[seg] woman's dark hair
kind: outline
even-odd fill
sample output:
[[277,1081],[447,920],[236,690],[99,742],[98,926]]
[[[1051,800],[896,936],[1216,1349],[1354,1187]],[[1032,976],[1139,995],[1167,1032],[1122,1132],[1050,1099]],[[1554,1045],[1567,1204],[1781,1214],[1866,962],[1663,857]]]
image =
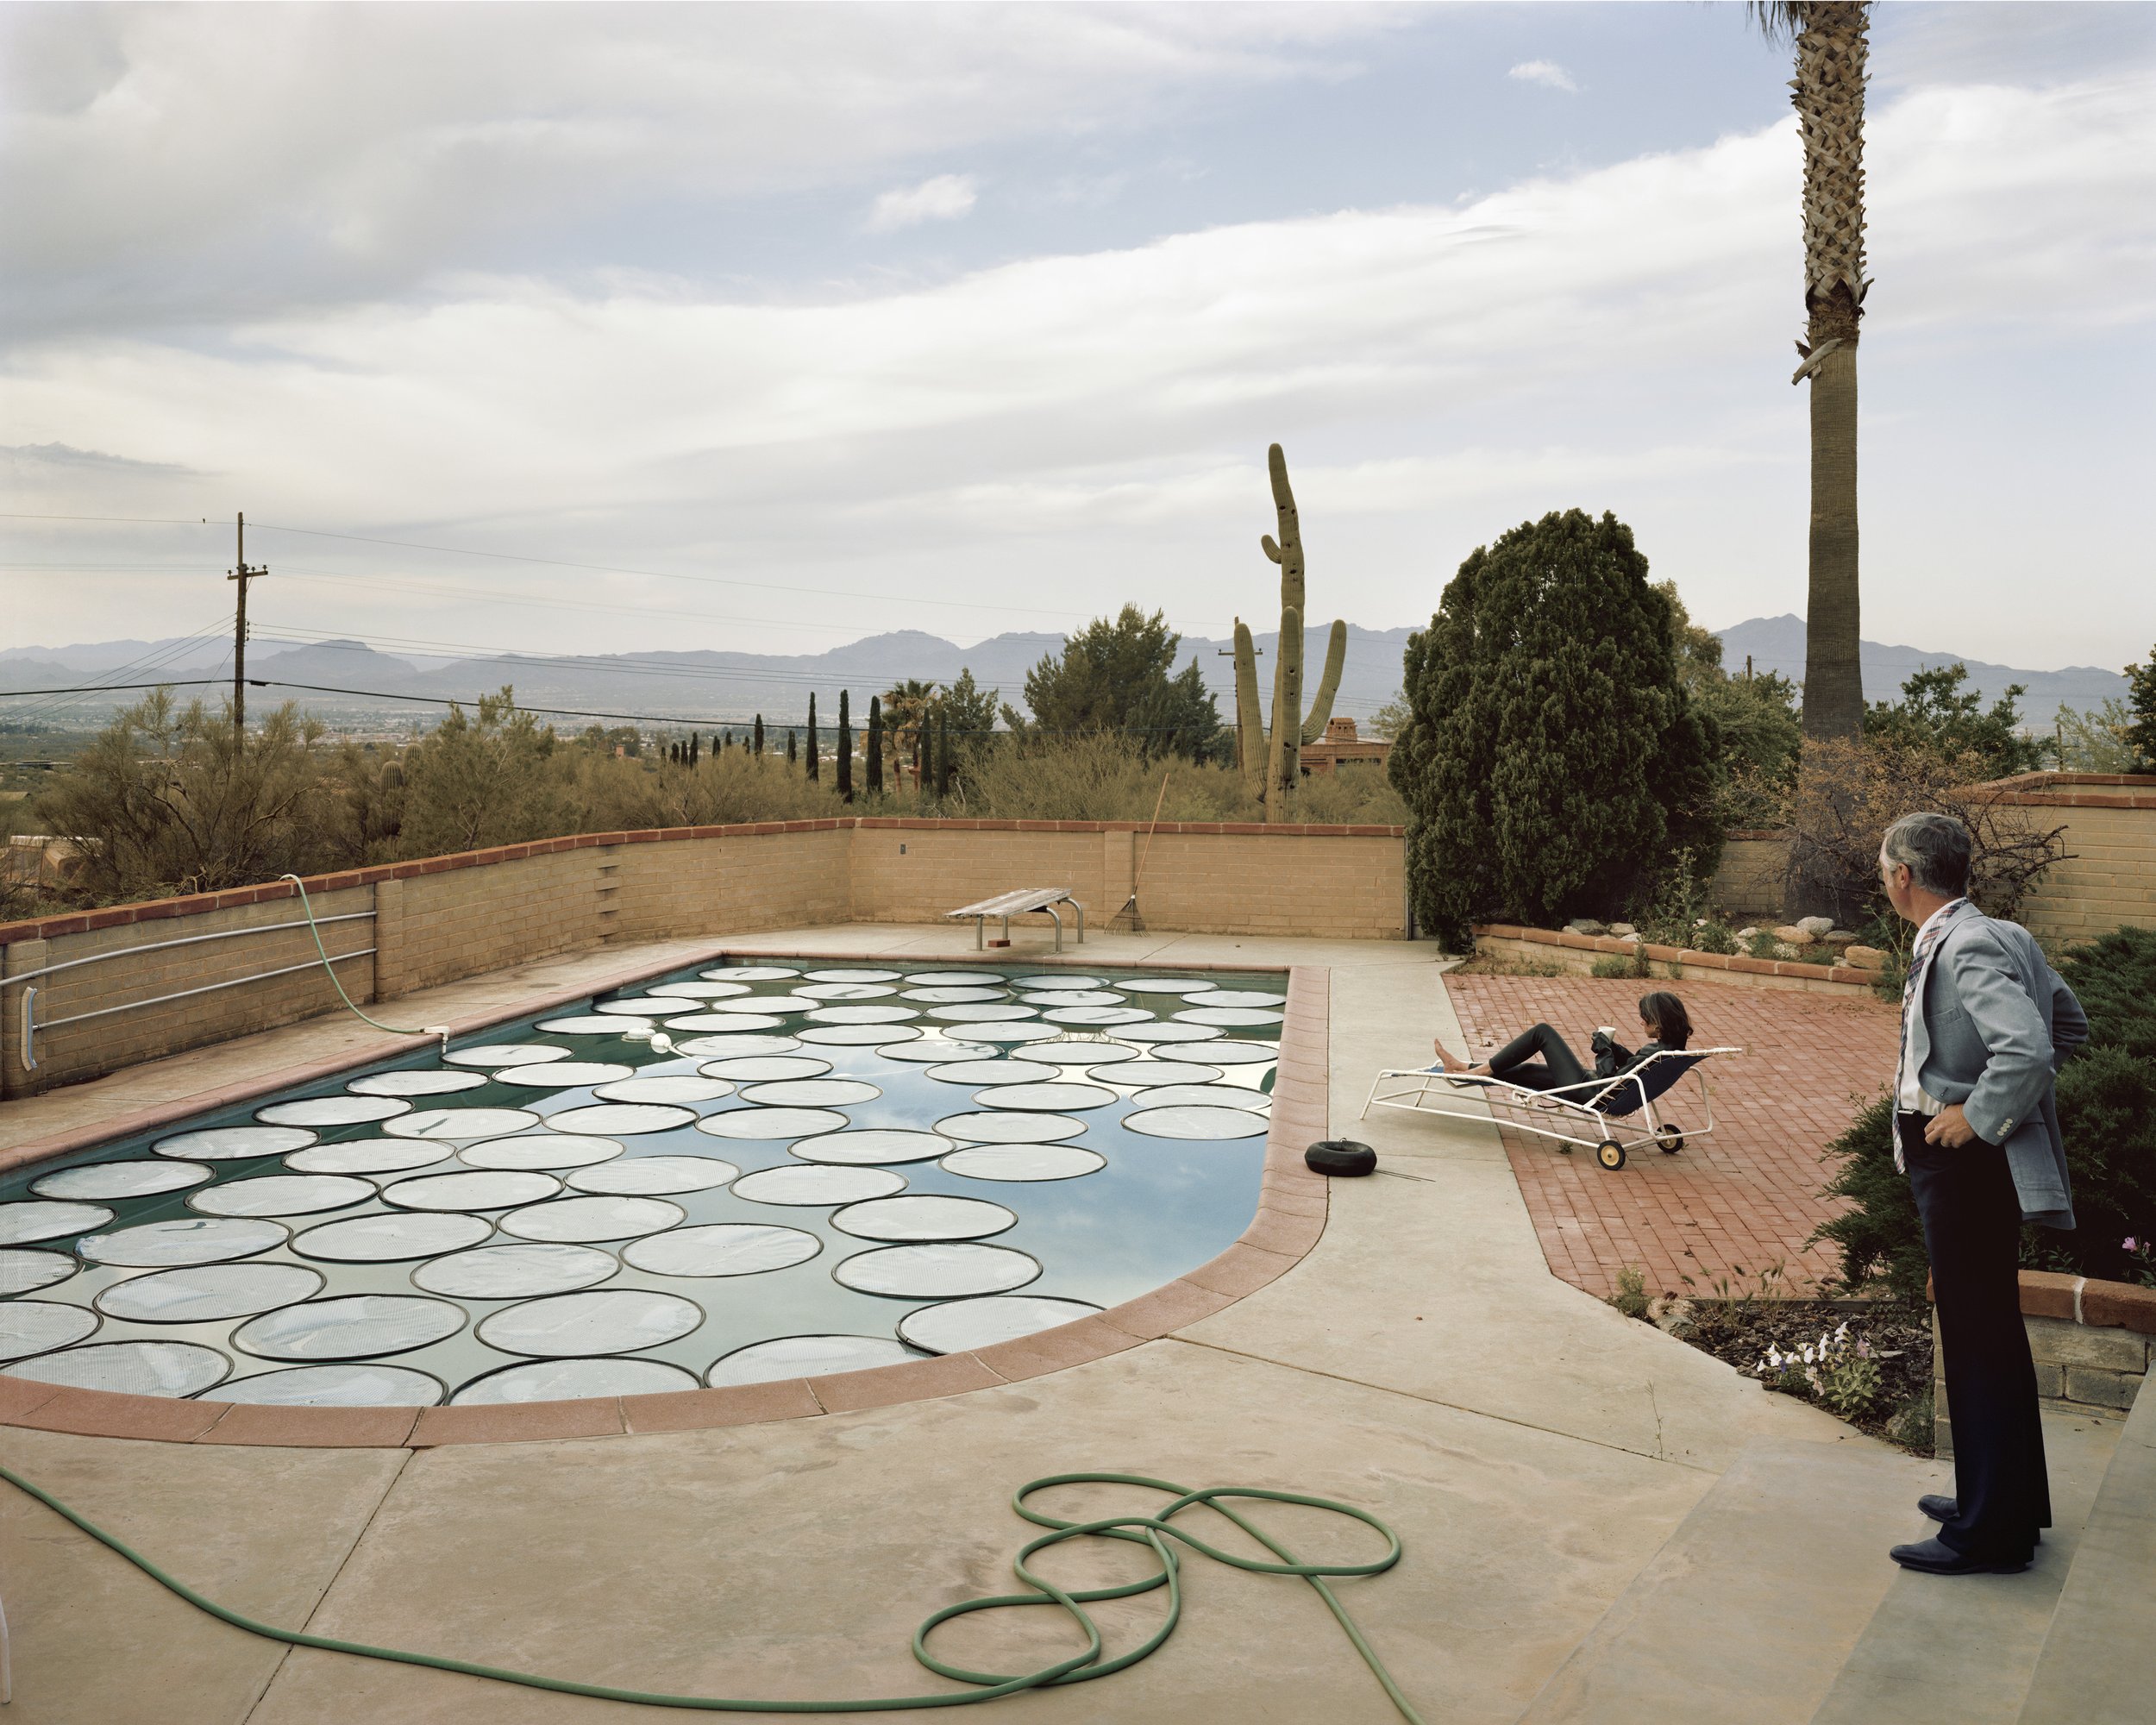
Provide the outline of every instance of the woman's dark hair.
[[1654,991],[1642,996],[1638,1005],[1641,1019],[1655,1026],[1657,1040],[1664,1047],[1680,1050],[1685,1049],[1694,1031],[1685,1007],[1674,994],[1665,991]]

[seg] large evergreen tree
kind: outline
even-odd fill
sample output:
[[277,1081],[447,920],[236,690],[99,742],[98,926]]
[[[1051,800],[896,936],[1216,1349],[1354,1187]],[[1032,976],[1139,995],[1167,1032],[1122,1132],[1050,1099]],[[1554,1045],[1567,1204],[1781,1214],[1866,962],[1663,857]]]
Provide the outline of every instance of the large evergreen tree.
[[849,691],[842,689],[839,698],[837,750],[837,780],[838,794],[842,801],[850,803],[854,799],[852,764],[853,737],[849,710]]
[[884,731],[880,696],[872,693],[867,722],[865,743],[866,789],[870,797],[880,796],[883,787],[883,761]]
[[1113,731],[1129,732],[1150,755],[1176,753],[1202,761],[1233,746],[1224,736],[1214,697],[1206,687],[1195,656],[1180,674],[1174,670],[1181,639],[1157,610],[1150,618],[1127,604],[1115,618],[1099,618],[1067,640],[1062,654],[1045,656],[1026,676],[1024,696],[1033,717],[1031,725],[1008,706],[1002,712],[1006,724],[1020,736]]
[[1391,753],[1388,772],[1410,806],[1407,862],[1419,917],[1436,933],[1456,936],[1473,919],[1501,913],[1546,927],[1582,913],[1611,917],[1643,895],[1677,849],[1692,850],[1695,867],[1711,867],[1715,844],[1710,736],[1681,684],[1669,599],[1648,582],[1648,565],[1624,524],[1575,509],[1523,524],[1470,555],[1446,587],[1428,629],[1412,636],[1405,656],[1405,693],[1413,718]]
[[816,696],[812,691],[809,695],[805,744],[806,753],[806,778],[816,781],[820,776],[817,719]]

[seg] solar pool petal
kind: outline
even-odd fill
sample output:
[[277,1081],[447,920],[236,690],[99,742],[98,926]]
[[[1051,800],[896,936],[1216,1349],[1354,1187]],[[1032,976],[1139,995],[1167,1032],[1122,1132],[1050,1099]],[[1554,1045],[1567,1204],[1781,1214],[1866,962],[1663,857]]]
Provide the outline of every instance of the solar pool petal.
[[969,1085],[1016,1084],[1051,1082],[1060,1077],[1062,1070],[1056,1065],[1016,1058],[963,1060],[930,1066],[926,1076],[943,1082]]
[[805,1162],[843,1165],[869,1165],[922,1161],[942,1156],[954,1146],[950,1139],[937,1133],[912,1130],[869,1128],[831,1132],[795,1142],[790,1152]]
[[1054,1143],[1010,1145],[975,1145],[961,1148],[941,1158],[939,1165],[948,1172],[970,1178],[1014,1183],[1040,1182],[1077,1178],[1097,1171],[1106,1165],[1106,1158],[1081,1146]]
[[951,1298],[1007,1292],[1036,1279],[1043,1272],[1040,1264],[1026,1253],[1003,1247],[968,1243],[938,1243],[886,1246],[856,1254],[834,1265],[832,1276],[843,1286],[886,1297],[909,1299]]
[[1282,993],[1262,990],[1219,989],[1194,1004],[1203,1007],[1278,1007],[1285,1005],[1287,996]]
[[1212,982],[1196,979],[1149,976],[1116,980],[1115,987],[1125,994],[1136,995],[1159,994],[1187,997],[1212,993],[1215,987]]
[[191,1343],[154,1340],[134,1340],[73,1347],[27,1359],[8,1367],[4,1375],[74,1388],[172,1398],[191,1396],[216,1385],[232,1369],[229,1358],[216,1350]]
[[912,988],[904,992],[902,998],[913,1001],[930,1004],[976,1003],[1006,1000],[1010,997],[1001,988],[968,985],[946,986]]
[[1178,1021],[1227,1027],[1252,1027],[1282,1024],[1284,1016],[1282,1011],[1269,1008],[1205,1006],[1184,1010],[1174,1014]]
[[725,1058],[777,1055],[793,1052],[801,1047],[798,1038],[791,1035],[746,1033],[706,1035],[677,1042],[675,1051],[683,1056]]
[[571,1061],[513,1069],[498,1075],[496,1082],[536,1088],[567,1088],[605,1083],[634,1076],[634,1066],[611,1063]]
[[686,1370],[661,1361],[630,1358],[602,1358],[531,1361],[492,1372],[463,1385],[451,1400],[455,1406],[511,1405],[528,1402],[583,1399],[675,1391],[695,1388],[698,1379]]
[[482,1217],[462,1214],[409,1213],[372,1214],[318,1226],[303,1232],[292,1240],[292,1251],[312,1259],[337,1263],[392,1263],[436,1257],[476,1245],[493,1233],[493,1226]]
[[254,1118],[264,1125],[313,1127],[317,1128],[377,1121],[404,1113],[411,1108],[409,1101],[399,1098],[345,1095],[292,1101],[273,1104],[257,1110]]
[[819,1076],[831,1070],[832,1062],[811,1056],[768,1055],[745,1055],[710,1062],[699,1069],[714,1078],[741,1083]]
[[486,1300],[518,1299],[580,1291],[608,1279],[618,1272],[619,1264],[611,1253],[586,1245],[559,1243],[521,1242],[484,1246],[436,1258],[411,1272],[412,1284],[429,1292],[461,1298]]
[[606,1195],[561,1198],[513,1211],[500,1220],[502,1233],[523,1239],[580,1244],[624,1239],[675,1227],[686,1215],[679,1206],[655,1198]]
[[138,1225],[103,1234],[88,1235],[77,1242],[77,1251],[90,1263],[134,1268],[160,1268],[229,1261],[254,1256],[285,1243],[290,1232],[279,1222],[257,1219],[192,1217]]
[[992,1086],[976,1092],[973,1100],[983,1108],[1025,1111],[1087,1110],[1107,1105],[1118,1100],[1115,1090],[1094,1085],[1062,1082],[1016,1083]]
[[800,974],[795,969],[780,966],[743,964],[706,970],[699,973],[704,979],[733,981],[747,983],[789,978]]
[[1117,1064],[1094,1075],[1108,1083],[1144,1089],[1160,1086],[1207,1083],[1222,1076],[1222,1069],[1217,1066],[1150,1059]]
[[696,1120],[695,1111],[690,1107],[652,1103],[599,1103],[571,1108],[548,1117],[548,1128],[562,1132],[631,1135],[635,1136],[670,1130],[690,1124]]
[[1206,1063],[1221,1066],[1270,1063],[1278,1059],[1278,1048],[1269,1044],[1225,1039],[1207,1041],[1203,1048],[1194,1051]]
[[800,1335],[778,1338],[749,1345],[717,1359],[705,1374],[705,1383],[712,1387],[724,1387],[877,1368],[919,1358],[913,1351],[893,1338],[848,1335]]
[[1064,1025],[1093,1026],[1116,1026],[1152,1022],[1152,1013],[1143,1008],[1127,1006],[1094,1006],[1079,1005],[1047,1009],[1042,1015],[1047,1021]]
[[1174,1107],[1223,1107],[1263,1113],[1269,1111],[1270,1098],[1253,1088],[1223,1083],[1172,1084],[1147,1090],[1137,1100],[1139,1107],[1147,1110]]
[[484,1074],[469,1071],[404,1070],[364,1076],[349,1081],[345,1087],[348,1093],[360,1095],[407,1098],[414,1096],[449,1094],[481,1086],[488,1081]]
[[218,1400],[248,1405],[329,1407],[429,1407],[440,1402],[446,1387],[431,1375],[407,1368],[366,1364],[339,1364],[273,1370],[219,1385]]
[[783,1165],[744,1176],[733,1185],[734,1195],[759,1204],[799,1208],[835,1207],[901,1192],[907,1183],[904,1176],[882,1167],[849,1165]]
[[794,991],[799,994],[827,1002],[866,1001],[890,996],[898,991],[887,984],[848,981],[834,982],[805,982]]
[[624,1261],[648,1273],[686,1277],[729,1277],[767,1273],[809,1260],[823,1249],[818,1236],[802,1230],[768,1224],[716,1224],[685,1228],[635,1242],[623,1250]]
[[361,1294],[308,1302],[267,1313],[240,1327],[232,1336],[234,1346],[262,1358],[305,1362],[354,1359],[412,1351],[446,1339],[465,1328],[467,1318],[462,1308],[447,1301],[415,1295]]
[[899,1320],[899,1335],[918,1348],[938,1355],[969,1351],[1013,1340],[1099,1313],[1102,1308],[1089,1302],[1044,1296],[999,1295],[950,1302],[921,1308]]
[[717,1157],[690,1154],[630,1157],[568,1175],[567,1183],[572,1189],[585,1193],[631,1195],[659,1195],[716,1189],[730,1183],[740,1172],[736,1164]]
[[992,983],[1000,984],[1004,980],[994,973],[984,970],[944,970],[907,974],[903,980],[909,985],[924,987],[981,986]]
[[848,1123],[848,1116],[832,1110],[799,1107],[763,1107],[753,1106],[705,1115],[696,1122],[698,1130],[709,1135],[730,1139],[769,1141],[793,1139],[843,1128]]
[[373,1175],[409,1171],[446,1161],[456,1152],[451,1144],[429,1139],[404,1140],[377,1138],[317,1145],[285,1157],[285,1166],[299,1174]]
[[295,1216],[346,1208],[373,1199],[376,1189],[367,1181],[344,1176],[285,1174],[236,1179],[196,1191],[186,1201],[189,1208],[206,1215],[237,1217]]
[[471,1168],[492,1170],[547,1170],[587,1168],[621,1157],[625,1147],[613,1138],[571,1133],[548,1133],[484,1141],[467,1146],[457,1154],[458,1162]]
[[39,1354],[80,1341],[100,1327],[97,1314],[74,1304],[16,1299],[0,1305],[0,1360],[12,1360]]
[[882,983],[893,982],[899,979],[900,973],[893,970],[868,968],[812,970],[803,973],[803,981],[828,983],[836,982]]
[[911,1021],[918,1016],[915,1008],[879,1004],[840,1004],[817,1008],[805,1015],[815,1023],[843,1025],[887,1025]]
[[1018,1215],[1003,1206],[981,1200],[930,1194],[918,1194],[863,1201],[837,1211],[830,1224],[840,1232],[864,1239],[895,1242],[970,1240],[982,1239],[1007,1231],[1017,1224]]
[[548,1199],[561,1189],[561,1182],[551,1175],[535,1171],[489,1170],[425,1175],[389,1185],[381,1194],[385,1201],[401,1208],[432,1212],[481,1212],[499,1210]]
[[937,1132],[962,1142],[1011,1144],[1041,1143],[1077,1136],[1085,1130],[1085,1122],[1058,1114],[992,1110],[949,1115],[937,1122]]
[[702,1308],[677,1295],[636,1288],[581,1292],[536,1299],[498,1311],[481,1321],[476,1332],[480,1341],[505,1352],[555,1358],[624,1353],[661,1346],[692,1333],[705,1321]]
[[967,1034],[970,1038],[990,1044],[1033,1043],[1056,1039],[1063,1034],[1060,1026],[1037,1020],[980,1023],[968,1026]]
[[639,1027],[649,1029],[655,1024],[655,1018],[628,1018],[617,1016],[576,1015],[542,1020],[536,1027],[548,1033],[576,1036],[605,1036],[624,1038]]
[[66,1253],[31,1250],[0,1249],[0,1296],[13,1296],[30,1293],[64,1281],[78,1273],[78,1261]]
[[1083,992],[1099,991],[1106,986],[1105,979],[1059,972],[1011,978],[1012,986],[1031,991]]
[[480,1045],[452,1051],[443,1057],[448,1063],[461,1067],[499,1070],[569,1057],[567,1050],[542,1044],[525,1043]]
[[214,1177],[210,1170],[197,1164],[175,1161],[156,1162],[139,1159],[86,1164],[47,1175],[33,1182],[30,1190],[40,1197],[85,1201],[132,1199],[192,1188]]
[[909,1041],[879,1043],[879,1052],[883,1058],[910,1063],[934,1065],[960,1060],[988,1057],[997,1051],[992,1045],[975,1040],[960,1040],[934,1032]]
[[[746,1011],[730,1014],[715,1012],[700,1013],[671,1020],[667,1029],[677,1036],[683,1032],[774,1032],[786,1028],[786,1019],[774,1013]],[[684,1051],[694,1051],[687,1043],[679,1044]]]
[[645,989],[645,994],[653,997],[668,996],[706,1000],[734,997],[749,992],[747,984],[739,982],[680,981],[653,983]]
[[684,1074],[630,1077],[598,1086],[594,1096],[605,1101],[686,1104],[722,1099],[733,1092],[735,1085],[721,1078]]
[[1112,989],[1037,991],[1020,994],[1018,999],[1027,1004],[1062,1007],[1089,1006],[1121,1006],[1125,1004],[1123,997]]
[[925,1016],[941,1021],[972,1025],[1031,1019],[1040,1016],[1038,1008],[1014,1001],[1005,1000],[997,1002],[959,1003],[931,1007],[925,1009]]
[[1102,1035],[1066,1033],[1062,1038],[1029,1048],[1024,1058],[1055,1063],[1062,1067],[1106,1065],[1143,1058],[1145,1051],[1138,1046],[1123,1044]]
[[160,1139],[151,1147],[155,1155],[198,1161],[242,1160],[285,1154],[315,1143],[317,1134],[312,1130],[292,1126],[235,1126],[191,1131]]
[[1156,1022],[1134,1026],[1119,1032],[1125,1040],[1147,1044],[1204,1041],[1221,1037],[1222,1032],[1219,1026],[1182,1022]]
[[516,1133],[542,1123],[539,1114],[523,1109],[495,1107],[419,1109],[383,1125],[384,1133],[400,1138],[423,1138],[456,1144],[467,1144]]
[[313,1297],[326,1285],[323,1274],[304,1266],[272,1263],[239,1263],[178,1268],[134,1277],[103,1290],[95,1302],[97,1310],[115,1319],[140,1323],[191,1323],[225,1320],[257,1314]]
[[1261,1136],[1269,1129],[1266,1117],[1240,1108],[1200,1106],[1148,1108],[1128,1114],[1122,1123],[1126,1129],[1148,1136],[1189,1140],[1224,1140]]
[[877,1025],[824,1024],[807,1026],[800,1032],[800,1039],[805,1044],[843,1046],[883,1046],[921,1038],[921,1029],[909,1026],[887,1024]]
[[793,1080],[784,1080],[753,1084],[742,1092],[744,1101],[761,1106],[843,1107],[873,1101],[883,1095],[879,1086],[863,1081],[843,1078],[819,1077]]

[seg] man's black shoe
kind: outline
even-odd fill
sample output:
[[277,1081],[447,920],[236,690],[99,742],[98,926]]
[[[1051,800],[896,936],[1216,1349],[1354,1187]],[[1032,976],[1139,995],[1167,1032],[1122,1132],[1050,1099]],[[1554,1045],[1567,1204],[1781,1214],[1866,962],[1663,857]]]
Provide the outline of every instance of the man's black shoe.
[[[1952,1520],[1958,1512],[1958,1500],[1952,1496],[1939,1494],[1921,1496],[1916,1505],[1921,1513],[1935,1521],[1944,1522]],[[2035,1543],[2041,1544],[2041,1532],[2035,1536]]]
[[2028,1568],[2029,1559],[1984,1559],[1964,1555],[1936,1539],[1892,1547],[1890,1555],[1900,1566],[1928,1573],[1945,1575],[2018,1572]]

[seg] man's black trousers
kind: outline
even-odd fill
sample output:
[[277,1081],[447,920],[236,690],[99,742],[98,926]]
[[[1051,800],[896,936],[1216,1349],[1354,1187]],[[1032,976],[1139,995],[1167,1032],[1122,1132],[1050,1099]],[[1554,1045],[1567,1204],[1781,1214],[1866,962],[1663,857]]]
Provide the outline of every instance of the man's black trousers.
[[1896,1123],[1932,1268],[1954,1456],[1958,1514],[1940,1529],[1940,1540],[1959,1552],[1983,1559],[2027,1559],[2051,1516],[2035,1376],[2020,1308],[2017,1267],[2021,1210],[2003,1149],[1977,1139],[1954,1150],[1924,1142],[1925,1117],[1899,1113]]

